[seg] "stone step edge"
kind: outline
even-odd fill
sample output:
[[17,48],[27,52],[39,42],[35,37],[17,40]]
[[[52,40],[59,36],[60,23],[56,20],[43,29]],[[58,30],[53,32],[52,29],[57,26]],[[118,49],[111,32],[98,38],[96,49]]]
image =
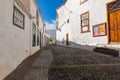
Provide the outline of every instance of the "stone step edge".
[[98,66],[98,67],[102,66],[100,67],[105,66],[120,66],[120,63],[117,63],[113,64],[99,64],[87,65],[76,65],[72,66],[74,65],[70,66],[72,65],[64,66],[52,66],[48,68],[68,68],[81,67],[91,67]]
[[[112,48],[96,47],[93,49],[93,52],[99,52],[102,53],[103,52],[103,54],[105,54],[105,52],[111,52],[111,53],[116,53],[117,54],[117,56],[116,55],[112,55],[117,57],[120,57],[120,50],[111,49]],[[109,54],[106,54],[106,55],[109,55]],[[101,50],[101,51],[100,50]],[[104,52],[103,51],[104,51]],[[117,53],[118,53],[118,54]]]

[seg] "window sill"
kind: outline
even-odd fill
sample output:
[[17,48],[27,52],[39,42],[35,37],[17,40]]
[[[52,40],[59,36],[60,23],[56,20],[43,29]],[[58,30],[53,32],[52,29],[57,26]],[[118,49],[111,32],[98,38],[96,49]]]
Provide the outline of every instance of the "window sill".
[[81,33],[89,33],[90,31],[91,30],[87,31],[81,31]]

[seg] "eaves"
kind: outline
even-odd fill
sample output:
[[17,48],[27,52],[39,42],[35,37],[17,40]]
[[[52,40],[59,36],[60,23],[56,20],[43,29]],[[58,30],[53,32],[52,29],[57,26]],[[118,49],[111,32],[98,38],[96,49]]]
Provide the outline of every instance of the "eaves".
[[14,3],[15,1],[18,5],[29,17],[30,19],[32,17],[29,11],[28,11],[20,0],[14,0]]
[[67,1],[64,3],[55,10],[57,10],[64,6],[67,2],[69,0],[65,0]]

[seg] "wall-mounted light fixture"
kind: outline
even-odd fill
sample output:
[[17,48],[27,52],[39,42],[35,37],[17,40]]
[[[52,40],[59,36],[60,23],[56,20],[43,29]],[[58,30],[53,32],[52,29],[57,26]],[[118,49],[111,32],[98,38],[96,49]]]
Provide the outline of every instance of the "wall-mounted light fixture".
[[61,31],[61,28],[66,24],[66,20],[59,28],[57,26],[57,30]]

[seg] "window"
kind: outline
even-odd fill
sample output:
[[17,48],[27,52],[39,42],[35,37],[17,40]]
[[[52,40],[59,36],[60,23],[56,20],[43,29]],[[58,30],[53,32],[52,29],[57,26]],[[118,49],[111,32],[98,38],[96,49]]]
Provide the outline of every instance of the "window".
[[43,46],[43,33],[41,33],[41,46]]
[[39,33],[39,29],[37,29],[37,45],[40,45],[40,40]]
[[80,0],[80,4],[82,4],[87,1],[89,0]]
[[39,27],[39,11],[37,9],[36,14],[36,23]]
[[42,43],[41,39],[41,35],[42,37],[41,33],[40,31],[40,49],[42,46],[41,41]]
[[34,23],[33,22],[33,26],[32,29],[33,27],[32,32],[32,37],[33,35],[32,40],[32,46],[36,46],[36,27]]
[[13,18],[13,24],[23,29],[24,29],[24,25],[25,21],[24,22],[25,17],[24,14],[22,14],[14,5]]
[[88,12],[81,14],[81,32],[83,33],[91,31],[89,29],[89,12]]
[[67,23],[69,23],[69,19],[68,18]]

